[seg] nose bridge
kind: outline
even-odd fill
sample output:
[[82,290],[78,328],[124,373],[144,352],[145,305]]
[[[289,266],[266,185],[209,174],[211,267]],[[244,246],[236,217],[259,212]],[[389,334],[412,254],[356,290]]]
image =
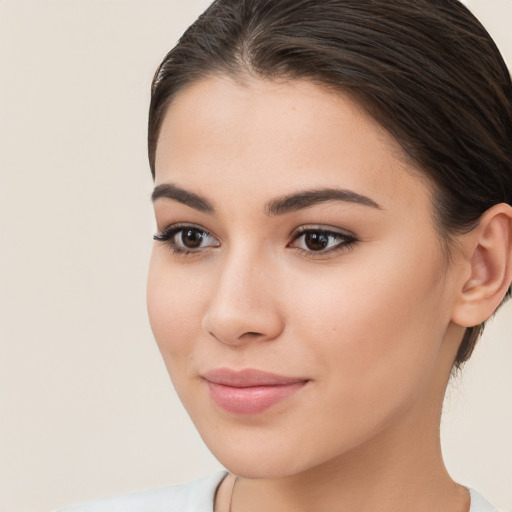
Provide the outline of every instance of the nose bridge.
[[271,255],[264,256],[260,250],[251,250],[249,244],[240,244],[231,248],[225,255],[203,322],[204,329],[211,335],[223,343],[236,344],[248,339],[272,339],[276,337],[282,328],[282,320],[277,305],[276,296],[272,288],[272,276],[275,276],[275,266]]

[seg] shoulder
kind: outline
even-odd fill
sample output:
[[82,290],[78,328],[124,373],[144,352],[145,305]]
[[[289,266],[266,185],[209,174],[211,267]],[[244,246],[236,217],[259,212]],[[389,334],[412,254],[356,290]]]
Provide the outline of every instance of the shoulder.
[[183,485],[170,486],[156,489],[132,493],[116,497],[82,503],[63,509],[57,512],[213,512],[214,497],[218,486],[226,476],[227,472],[219,472],[210,476],[199,479]]
[[471,498],[471,504],[469,512],[499,512],[499,510],[488,502],[485,498],[476,491],[470,488],[469,490]]

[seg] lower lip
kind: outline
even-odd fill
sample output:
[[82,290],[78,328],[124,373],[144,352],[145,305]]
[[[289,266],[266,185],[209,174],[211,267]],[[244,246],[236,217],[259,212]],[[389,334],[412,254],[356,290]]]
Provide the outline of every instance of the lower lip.
[[306,381],[280,385],[257,386],[243,387],[235,387],[214,383],[208,381],[210,395],[215,403],[228,412],[241,415],[247,415],[260,413],[291,396],[304,387]]

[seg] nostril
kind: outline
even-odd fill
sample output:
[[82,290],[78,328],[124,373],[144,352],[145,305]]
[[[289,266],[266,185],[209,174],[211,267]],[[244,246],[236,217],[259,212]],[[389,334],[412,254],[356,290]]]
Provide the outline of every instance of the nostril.
[[262,333],[256,332],[246,332],[240,336],[240,338],[247,337],[257,337],[262,336]]
[[[247,331],[249,332],[245,332],[239,336],[238,336],[237,340],[244,340],[262,337],[263,333],[251,331]],[[211,331],[208,331],[208,334],[218,341],[223,342],[223,339]]]

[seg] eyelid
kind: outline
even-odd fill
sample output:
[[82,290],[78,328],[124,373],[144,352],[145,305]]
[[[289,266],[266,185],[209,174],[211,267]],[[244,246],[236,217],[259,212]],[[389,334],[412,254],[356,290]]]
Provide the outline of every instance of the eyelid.
[[[287,247],[299,251],[309,258],[316,259],[323,259],[335,256],[337,253],[350,250],[359,240],[353,233],[335,227],[320,225],[304,225],[297,228],[293,233],[290,241]],[[338,237],[340,242],[329,248],[320,250],[306,249],[299,247],[293,247],[293,243],[300,239],[303,235],[309,233],[320,233],[332,237]]]
[[315,231],[337,235],[349,237],[356,238],[355,234],[348,230],[330,225],[316,224],[299,225],[293,232],[291,236],[293,238],[302,234],[306,232]]
[[[211,248],[215,248],[220,246],[219,238],[209,230],[199,225],[192,223],[182,222],[184,223],[177,223],[171,224],[162,229],[152,237],[156,241],[165,244],[175,254],[184,255],[182,256],[199,254]],[[207,236],[216,240],[217,244],[192,249],[179,245],[172,241],[175,236],[182,231],[188,230],[186,229],[193,229],[202,232]]]
[[[309,258],[316,259],[333,256],[338,252],[350,250],[354,244],[358,242],[357,237],[352,233],[337,227],[321,225],[302,225],[295,229],[291,236],[291,239],[286,246],[287,247],[300,252]],[[190,255],[199,255],[208,251],[213,248],[218,248],[221,244],[217,236],[207,229],[197,224],[183,222],[168,225],[153,236],[154,240],[167,245],[172,252],[183,256]],[[187,247],[177,243],[173,240],[180,232],[188,229],[192,229],[201,232],[206,236],[214,239],[217,243],[195,248]],[[332,246],[318,250],[300,247],[294,247],[293,244],[303,236],[309,233],[319,233],[332,238],[336,238],[340,241]]]
[[156,237],[161,236],[165,236],[171,232],[175,232],[181,229],[196,229],[216,238],[217,238],[211,231],[204,227],[198,224],[191,222],[178,222],[167,225],[161,229],[159,229],[158,233],[154,235]]

